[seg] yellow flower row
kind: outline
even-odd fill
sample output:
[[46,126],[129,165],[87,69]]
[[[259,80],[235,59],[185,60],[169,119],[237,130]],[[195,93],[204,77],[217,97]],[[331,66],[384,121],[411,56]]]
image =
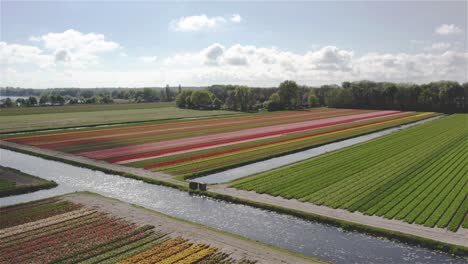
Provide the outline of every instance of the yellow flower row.
[[189,243],[184,243],[172,247],[164,251],[154,255],[142,261],[138,262],[140,264],[150,264],[158,262],[167,258],[175,254],[188,248],[193,244]]
[[136,263],[145,259],[153,255],[175,246],[184,242],[186,241],[181,238],[177,238],[165,242],[156,246],[156,247],[150,249],[138,254],[126,259],[119,262],[119,264],[131,264]]
[[184,250],[165,259],[158,263],[163,264],[171,264],[177,261],[185,258],[207,247],[205,244],[198,244],[196,245],[191,247]]
[[209,247],[187,257],[175,263],[176,264],[190,264],[195,263],[214,253],[217,249],[216,247]]

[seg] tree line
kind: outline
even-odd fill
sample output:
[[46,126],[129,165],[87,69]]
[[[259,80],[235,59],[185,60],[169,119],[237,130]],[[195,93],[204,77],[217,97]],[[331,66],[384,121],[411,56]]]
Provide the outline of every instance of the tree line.
[[176,96],[176,106],[181,108],[202,109],[222,109],[247,112],[257,111],[262,109],[270,111],[300,109],[321,106],[340,108],[385,109],[420,111],[431,111],[452,113],[457,112],[467,112],[468,98],[468,83],[461,84],[453,81],[441,81],[424,84],[415,84],[367,81],[345,82],[340,85],[323,85],[319,87],[314,87],[299,85],[295,81],[288,80],[283,82],[276,88],[250,88],[246,86],[224,85],[211,86],[203,90],[184,90]]
[[[40,89],[26,89],[7,87],[0,90],[0,95],[7,97],[2,105],[6,107],[21,106],[42,106],[72,104],[108,104],[112,103],[116,100],[127,102],[141,103],[148,102],[169,102],[174,101],[176,94],[181,88],[172,88],[168,86],[164,88],[55,88],[39,90]],[[18,97],[26,97],[13,100],[7,96]]]
[[[467,112],[468,100],[468,83],[461,84],[454,81],[441,81],[422,84],[364,81],[344,82],[340,85],[323,85],[319,87],[300,85],[293,81],[288,80],[283,82],[277,87],[263,88],[234,85],[214,85],[204,88],[184,89],[180,87],[150,88],[97,88],[93,89],[71,88],[61,88],[41,90],[14,88],[2,88],[0,92],[4,96],[37,95],[26,98],[17,98],[17,103],[27,106],[42,105],[56,105],[86,103],[90,104],[101,103],[112,103],[116,100],[122,100],[128,102],[168,102],[175,101],[177,107],[195,109],[224,109],[233,111],[252,112],[258,111],[263,109],[269,111],[303,109],[303,108],[323,106],[341,108],[387,109],[418,111],[455,112]],[[13,106],[16,104],[10,98],[3,106]]]

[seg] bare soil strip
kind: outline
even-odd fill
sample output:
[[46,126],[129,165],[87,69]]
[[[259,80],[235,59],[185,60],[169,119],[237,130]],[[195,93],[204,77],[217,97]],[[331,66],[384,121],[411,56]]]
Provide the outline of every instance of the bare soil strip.
[[297,256],[285,250],[276,250],[272,248],[250,240],[238,238],[232,235],[209,229],[200,225],[196,225],[185,221],[165,216],[156,212],[139,208],[123,202],[94,195],[79,193],[76,193],[63,196],[63,199],[82,204],[97,211],[106,212],[119,217],[122,217],[131,222],[141,225],[153,225],[159,230],[165,233],[169,233],[171,237],[177,237],[179,236],[197,243],[206,243],[219,248],[223,252],[228,254],[235,259],[240,259],[244,258],[266,264],[275,263],[324,263],[319,261],[303,257]]
[[[215,185],[209,187],[209,191],[215,193],[251,201],[258,202],[273,206],[298,210],[304,212],[355,223],[413,235],[442,242],[461,246],[468,247],[468,230],[461,228],[455,233],[445,229],[424,227],[420,225],[411,224],[401,221],[387,219],[375,216],[370,216],[357,212],[354,213],[344,210],[315,205],[311,203],[306,203],[295,200],[290,200],[278,197],[230,188],[225,185]],[[160,172],[153,172],[143,169],[126,167],[116,164],[112,164],[66,153],[8,142],[0,140],[0,147],[3,146],[49,156],[56,157],[61,159],[93,166],[105,169],[129,173],[144,177],[182,186],[188,186],[188,182],[183,182],[175,179],[171,176]]]

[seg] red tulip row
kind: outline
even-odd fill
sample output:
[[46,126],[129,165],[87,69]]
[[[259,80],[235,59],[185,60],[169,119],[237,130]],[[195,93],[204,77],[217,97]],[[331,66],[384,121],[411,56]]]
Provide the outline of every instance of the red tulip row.
[[[40,135],[12,137],[7,140],[9,140],[24,144],[31,144],[47,142],[51,142],[69,140],[73,140],[83,138],[87,138],[95,136],[104,136],[138,132],[161,129],[163,130],[192,127],[198,127],[206,125],[219,124],[239,124],[239,122],[260,122],[263,120],[269,120],[283,118],[289,118],[292,116],[298,116],[298,112],[282,112],[266,115],[255,115],[245,116],[229,117],[213,118],[202,120],[194,120],[174,122],[151,124],[128,126],[104,128],[80,131],[62,132]],[[302,112],[305,115],[316,115],[326,113],[340,113],[346,111],[358,111],[365,112],[361,110],[326,109],[312,111]]]
[[175,133],[187,133],[195,131],[206,130],[206,134],[210,134],[210,129],[214,131],[221,128],[232,130],[240,130],[245,124],[249,127],[254,126],[265,126],[272,124],[288,122],[288,123],[327,118],[347,114],[355,113],[359,110],[344,110],[339,111],[332,111],[328,113],[314,113],[313,115],[308,112],[304,112],[308,114],[297,114],[294,116],[279,117],[271,116],[273,117],[259,119],[254,122],[248,118],[244,120],[238,121],[225,120],[221,119],[217,122],[213,120],[206,124],[200,124],[199,121],[194,121],[186,126],[180,126],[176,128],[172,128],[162,127],[156,130],[149,129],[146,127],[131,133],[115,133],[115,131],[108,131],[112,133],[97,136],[95,135],[90,135],[84,138],[73,138],[65,140],[60,137],[50,141],[34,141],[27,143],[29,144],[44,148],[58,148],[71,145],[87,144],[92,143],[98,143],[108,141],[113,141],[136,138],[150,137],[168,135],[172,135]]
[[264,146],[281,143],[293,141],[301,139],[310,138],[322,135],[331,134],[338,132],[347,130],[354,129],[370,125],[376,125],[381,123],[401,119],[407,116],[400,116],[395,118],[358,125],[337,129],[305,135],[295,137],[282,140],[278,140],[271,143],[259,144],[236,148],[215,152],[203,154],[203,155],[188,157],[185,158],[158,163],[145,166],[144,168],[148,169],[167,166],[190,161],[217,156],[224,154],[232,153],[244,150],[252,149]]
[[123,147],[119,147],[82,153],[79,154],[92,158],[103,159],[118,157],[109,160],[111,162],[118,162],[144,158],[158,156],[170,153],[178,152],[186,150],[192,150],[206,147],[237,143],[242,141],[254,139],[260,139],[273,136],[293,133],[345,124],[368,119],[400,114],[402,112],[396,111],[384,111],[343,117],[317,120],[292,124],[280,125],[272,127],[264,127],[256,129],[250,129],[226,133],[186,138],[179,140],[174,140]]

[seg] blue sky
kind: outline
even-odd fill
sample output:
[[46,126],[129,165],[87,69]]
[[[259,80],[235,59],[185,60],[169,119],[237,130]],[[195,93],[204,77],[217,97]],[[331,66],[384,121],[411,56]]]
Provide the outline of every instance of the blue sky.
[[233,83],[260,86],[272,86],[285,79],[294,79],[301,83],[313,85],[363,79],[406,82],[424,82],[442,79],[467,81],[467,1],[449,2],[265,2],[98,2],[79,1],[47,2],[15,2],[1,1],[1,34],[0,57],[2,63],[0,86],[47,87],[155,86],[174,85],[209,85],[215,83]]

